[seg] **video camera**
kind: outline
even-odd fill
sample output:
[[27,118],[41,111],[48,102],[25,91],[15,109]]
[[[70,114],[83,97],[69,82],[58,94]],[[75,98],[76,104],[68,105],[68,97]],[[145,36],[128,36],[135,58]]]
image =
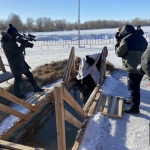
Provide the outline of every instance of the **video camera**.
[[18,34],[16,41],[19,43],[24,44],[22,43],[26,44],[26,47],[34,48],[33,47],[34,44],[28,41],[36,41],[35,38],[35,36],[31,34],[25,35],[27,34],[20,35],[22,34]]

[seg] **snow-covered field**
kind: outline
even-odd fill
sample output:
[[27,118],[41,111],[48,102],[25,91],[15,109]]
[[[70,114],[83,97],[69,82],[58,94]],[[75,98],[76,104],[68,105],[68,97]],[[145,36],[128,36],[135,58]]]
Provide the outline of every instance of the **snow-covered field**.
[[[90,119],[89,124],[85,133],[83,141],[79,149],[82,150],[150,150],[149,141],[149,137],[150,103],[150,89],[147,85],[149,81],[146,79],[142,80],[141,87],[141,97],[140,114],[133,115],[129,114],[123,114],[123,119],[114,119],[103,116],[98,113]],[[117,57],[114,52],[114,48],[113,44],[107,44],[108,54],[107,61],[110,61],[115,67],[121,69],[107,76],[104,82],[103,87],[103,93],[106,94],[118,96],[122,96],[127,99],[129,95],[126,84],[127,84],[127,76],[126,72],[121,70],[122,66],[121,58]],[[31,49],[27,49],[25,58],[28,63],[33,69],[38,66],[46,63],[50,63],[52,61],[62,60],[69,57],[71,47],[66,46],[64,49],[62,46],[53,46],[48,49],[46,47],[41,49],[37,47]],[[101,52],[102,48],[107,45],[93,45],[92,48],[86,46],[83,48],[75,46],[75,56],[83,57],[87,54],[92,54]],[[72,34],[77,34],[77,31],[63,31],[65,32],[39,33],[35,33],[38,39],[42,38],[40,37],[47,38],[52,34],[59,35],[64,35],[66,36]],[[91,33],[95,34],[108,33],[115,34],[117,31],[117,29],[104,29],[102,30],[93,30],[81,31],[81,34],[87,34]],[[7,127],[12,125],[14,121],[13,116],[10,122],[9,119],[9,124],[4,122],[0,126],[0,130],[1,134]],[[13,83],[13,80],[9,80],[8,82],[4,82],[0,87],[5,87]],[[8,64],[5,56],[3,52],[0,52],[0,54],[5,64]],[[144,32],[150,33],[150,27],[143,27]],[[21,112],[25,112],[21,107],[17,109]],[[7,71],[10,68],[7,66]],[[123,107],[128,107],[127,105]],[[143,79],[146,77],[145,75]]]

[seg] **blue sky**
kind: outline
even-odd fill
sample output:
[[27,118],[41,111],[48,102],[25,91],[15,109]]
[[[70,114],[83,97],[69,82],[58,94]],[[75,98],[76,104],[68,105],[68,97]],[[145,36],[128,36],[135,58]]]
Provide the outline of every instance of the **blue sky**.
[[[46,17],[50,18],[54,20],[61,19],[66,19],[67,21],[74,22],[78,20],[78,0],[12,0],[0,0],[1,7],[0,10],[0,19],[7,19],[10,14],[13,13],[19,15],[23,22],[26,22],[27,17],[33,17],[31,18],[36,19],[39,17]],[[150,17],[149,13],[150,11],[150,0],[80,0],[80,19],[82,23],[86,21],[104,19],[109,20],[113,19],[114,20],[130,20],[135,18],[136,17],[143,19],[149,19]]]

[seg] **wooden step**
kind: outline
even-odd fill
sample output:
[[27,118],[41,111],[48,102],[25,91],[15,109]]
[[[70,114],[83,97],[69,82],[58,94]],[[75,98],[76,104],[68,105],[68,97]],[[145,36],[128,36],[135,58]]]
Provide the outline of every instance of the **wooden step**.
[[0,73],[0,83],[1,83],[10,79],[14,77],[13,76],[11,72],[2,72],[4,73]]
[[101,94],[99,101],[97,104],[96,111],[101,113],[101,114],[105,115],[109,117],[116,118],[122,118],[123,101],[123,97],[119,96],[114,96]]

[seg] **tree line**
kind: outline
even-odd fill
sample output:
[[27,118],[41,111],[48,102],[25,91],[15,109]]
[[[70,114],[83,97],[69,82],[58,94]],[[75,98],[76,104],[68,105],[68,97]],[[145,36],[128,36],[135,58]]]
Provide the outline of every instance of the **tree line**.
[[[40,17],[36,19],[30,18],[32,17],[27,18],[25,23],[24,24],[19,15],[11,13],[6,20],[2,19],[0,19],[0,30],[5,30],[7,29],[9,24],[11,23],[14,26],[20,31],[26,32],[27,30],[30,31],[42,32],[47,31],[62,31],[67,30],[65,31],[74,30],[78,30],[78,21],[76,22],[69,22],[65,19],[56,20],[52,20],[51,18],[44,17]],[[140,25],[143,26],[150,26],[150,19],[146,19],[134,18],[136,19],[128,20],[121,20],[117,21],[113,20],[103,20],[87,21],[83,23],[80,24],[79,28],[82,30],[94,29],[111,28],[117,28],[122,26],[126,24],[130,24],[134,26]]]

